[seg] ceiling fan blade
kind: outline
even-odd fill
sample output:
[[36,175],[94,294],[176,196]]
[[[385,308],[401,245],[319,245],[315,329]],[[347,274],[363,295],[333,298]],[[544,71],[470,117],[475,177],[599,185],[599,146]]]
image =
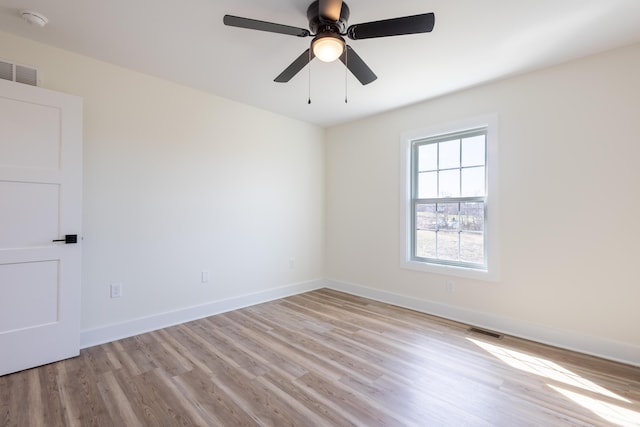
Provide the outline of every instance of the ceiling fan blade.
[[396,18],[353,25],[348,28],[347,34],[350,39],[356,40],[383,37],[432,32],[435,22],[435,17],[433,13],[427,13],[418,15]]
[[356,78],[360,81],[362,85],[366,85],[376,80],[377,76],[373,72],[360,57],[350,46],[346,46],[346,51],[341,55],[340,59],[347,67]]
[[288,82],[310,62],[315,56],[312,50],[308,49],[304,52],[292,63],[278,76],[274,80],[275,82],[284,83]]
[[225,15],[223,18],[223,23],[228,26],[238,27],[248,29],[256,30],[302,37],[310,36],[310,32],[305,29],[274,23],[251,19],[229,15]]
[[319,15],[324,18],[335,22],[339,20],[341,15],[343,0],[319,0]]

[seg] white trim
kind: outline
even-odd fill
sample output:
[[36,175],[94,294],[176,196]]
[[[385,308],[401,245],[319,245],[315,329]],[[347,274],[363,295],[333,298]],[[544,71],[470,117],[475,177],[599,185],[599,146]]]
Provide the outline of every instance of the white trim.
[[399,306],[432,315],[487,329],[541,343],[619,362],[640,367],[640,346],[583,334],[577,332],[550,328],[545,326],[487,313],[392,293],[360,285],[332,280],[324,280],[324,286],[328,288]]
[[[498,169],[498,114],[490,114],[457,121],[439,124],[402,133],[400,147],[401,169],[400,186],[400,264],[401,268],[486,281],[498,281],[500,276],[499,259],[499,234]],[[487,270],[480,270],[415,261],[411,259],[411,223],[409,216],[411,201],[411,147],[412,141],[449,133],[469,130],[487,126],[487,193],[486,200],[488,212],[486,227]]]
[[323,287],[321,280],[312,281],[289,285],[227,299],[167,312],[147,317],[135,319],[129,321],[81,331],[80,348],[85,348],[129,337],[194,320],[258,304],[318,289]]
[[98,328],[81,331],[81,349],[133,336],[147,332],[257,304],[326,287],[332,289],[429,314],[533,341],[640,367],[640,346],[620,342],[569,331],[549,328],[541,325],[468,309],[379,290],[356,284],[327,279],[301,283],[214,302]]

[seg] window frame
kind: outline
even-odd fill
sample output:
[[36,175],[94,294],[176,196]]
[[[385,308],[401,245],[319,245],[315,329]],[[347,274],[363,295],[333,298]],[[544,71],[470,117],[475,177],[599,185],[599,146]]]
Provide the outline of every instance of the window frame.
[[[408,269],[495,282],[499,278],[498,259],[498,248],[497,157],[497,115],[493,114],[429,127],[406,132],[401,135],[401,172],[401,245],[401,267]],[[418,172],[413,173],[417,159],[412,154],[416,143],[459,135],[479,129],[486,129],[485,164],[485,195],[481,197],[455,197],[423,199],[427,200],[457,203],[482,199],[484,204],[484,267],[474,264],[414,257],[415,234],[415,205],[419,203],[418,195],[413,193]]]
[[[487,141],[488,127],[483,127],[452,133],[442,134],[427,138],[415,139],[411,141],[411,201],[410,217],[411,223],[411,259],[414,261],[482,270],[486,270],[487,261],[486,240],[486,231],[487,209],[486,203],[487,181],[486,175],[487,153]],[[458,209],[461,203],[483,203],[483,209],[483,258],[482,263],[476,263],[435,258],[421,257],[417,255],[417,229],[416,214],[418,205],[458,204]],[[470,168],[462,166],[462,150],[460,150],[460,162],[456,168],[441,168],[439,160],[440,143],[449,141],[458,140],[461,148],[462,144],[462,139],[480,135],[484,136],[484,158],[481,166],[484,170],[483,181],[483,188],[484,192],[482,196],[462,196],[462,170]],[[459,195],[454,197],[439,196],[428,198],[419,198],[419,174],[425,171],[419,170],[419,148],[431,144],[437,144],[437,152],[436,169],[431,172],[436,172],[438,182],[440,182],[440,172],[452,170],[459,170]],[[457,245],[460,249],[460,236],[464,231],[458,229]],[[436,225],[436,234],[440,231]]]

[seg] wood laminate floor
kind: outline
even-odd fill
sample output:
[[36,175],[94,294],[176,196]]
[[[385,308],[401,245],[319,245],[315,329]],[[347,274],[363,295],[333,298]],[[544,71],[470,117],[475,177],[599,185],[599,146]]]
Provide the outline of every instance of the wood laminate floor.
[[82,350],[80,357],[0,377],[0,426],[290,426],[640,426],[640,369],[508,337],[497,339],[468,331],[464,325],[331,290],[322,289]]

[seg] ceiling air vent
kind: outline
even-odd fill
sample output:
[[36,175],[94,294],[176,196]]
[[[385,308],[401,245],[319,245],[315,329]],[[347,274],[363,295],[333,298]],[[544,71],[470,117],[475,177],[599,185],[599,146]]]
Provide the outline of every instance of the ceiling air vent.
[[15,64],[0,60],[0,78],[2,79],[35,86],[38,86],[38,70],[33,68]]

